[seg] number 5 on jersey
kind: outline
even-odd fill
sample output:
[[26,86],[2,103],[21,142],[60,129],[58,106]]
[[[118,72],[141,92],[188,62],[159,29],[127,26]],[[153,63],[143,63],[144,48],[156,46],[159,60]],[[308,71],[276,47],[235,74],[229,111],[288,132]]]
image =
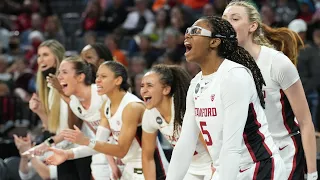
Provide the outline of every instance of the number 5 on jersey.
[[203,139],[204,138],[207,145],[210,146],[213,144],[211,136],[208,130],[206,129],[207,125],[205,121],[200,121],[200,125],[201,131],[203,135]]

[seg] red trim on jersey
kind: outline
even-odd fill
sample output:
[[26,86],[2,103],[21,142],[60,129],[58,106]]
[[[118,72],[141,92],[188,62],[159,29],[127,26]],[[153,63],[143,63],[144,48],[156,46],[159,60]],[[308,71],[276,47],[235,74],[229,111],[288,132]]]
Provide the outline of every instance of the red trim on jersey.
[[256,162],[256,165],[253,177],[253,180],[257,180],[257,176],[259,171],[260,163],[261,162]]
[[275,165],[274,162],[274,158],[271,158],[272,162],[271,176],[271,180],[275,179],[274,178],[274,169]]
[[[293,133],[291,131],[291,130],[288,126],[285,112],[284,95],[285,95],[283,91],[281,89],[280,91],[281,97],[280,99],[282,107],[282,112],[283,122],[289,134]],[[295,150],[295,154],[293,160],[292,169],[289,176],[288,180],[291,180],[293,177],[293,175],[296,169],[297,150],[298,150],[296,141],[294,137],[295,136],[291,136],[291,138],[294,144]]]
[[282,107],[281,106],[282,114],[283,122],[285,126],[285,127],[287,130],[290,135],[292,133],[291,130],[288,125],[286,121],[287,120],[286,117],[285,107],[284,98],[285,95],[283,91],[281,90],[280,89],[280,93],[281,95],[280,100]]
[[251,146],[250,145],[248,141],[246,133],[243,133],[243,137],[245,142],[245,144],[251,156],[251,157],[255,163],[256,161],[257,163],[257,160]]
[[[258,129],[257,133],[261,136],[262,140],[262,143],[263,145],[266,149],[270,156],[272,156],[272,153],[270,149],[265,142],[265,138],[264,134],[261,133],[259,129]],[[260,128],[261,126],[262,125],[258,122],[256,112],[254,108],[254,107],[253,103],[250,103],[250,105],[252,109],[254,116],[254,121],[256,125]]]

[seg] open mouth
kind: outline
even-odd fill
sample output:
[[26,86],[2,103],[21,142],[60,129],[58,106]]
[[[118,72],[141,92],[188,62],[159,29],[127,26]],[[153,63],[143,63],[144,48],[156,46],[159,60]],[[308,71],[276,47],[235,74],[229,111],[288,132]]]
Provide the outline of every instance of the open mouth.
[[68,86],[68,84],[66,83],[62,83],[60,84],[63,90],[65,90]]
[[40,66],[42,70],[46,69],[47,67],[47,65],[42,65]]
[[153,97],[148,96],[144,96],[144,101],[145,103],[149,103],[152,98]]
[[97,91],[100,91],[104,88],[102,86],[97,86]]
[[186,53],[189,53],[187,52],[191,51],[192,47],[190,43],[186,42],[184,44],[186,49]]

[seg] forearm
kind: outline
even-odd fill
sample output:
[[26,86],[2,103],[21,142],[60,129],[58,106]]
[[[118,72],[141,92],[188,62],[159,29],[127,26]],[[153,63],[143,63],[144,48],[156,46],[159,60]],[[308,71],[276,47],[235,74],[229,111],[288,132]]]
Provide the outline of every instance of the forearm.
[[106,155],[106,159],[107,159],[110,166],[112,167],[116,167],[117,165],[114,158],[112,156]]
[[36,172],[37,172],[42,179],[50,179],[50,172],[48,166],[38,159],[39,158],[34,157],[31,159],[31,163]]
[[69,159],[77,159],[90,156],[96,154],[98,154],[98,152],[87,146],[81,146],[74,148],[70,150],[67,150],[68,158]]
[[110,144],[105,142],[97,141],[96,146],[95,144],[94,150],[95,150],[101,153],[111,156],[117,157],[122,159],[127,153],[128,152],[128,148],[125,148],[123,147],[119,144]]
[[22,157],[21,156],[19,167],[19,169],[22,173],[27,174],[29,173],[28,158]]
[[148,157],[144,156],[142,157],[143,173],[146,180],[156,180],[156,173],[155,168],[156,170],[154,158],[152,157]]
[[56,135],[52,137],[51,137],[54,141],[55,144],[57,144],[63,141],[64,140],[63,136],[62,136],[59,134]]
[[311,123],[301,124],[300,123],[300,128],[302,140],[303,147],[305,154],[307,164],[307,168],[309,174],[310,173],[317,171],[316,162],[316,147],[315,132],[314,127],[311,121],[307,121]]

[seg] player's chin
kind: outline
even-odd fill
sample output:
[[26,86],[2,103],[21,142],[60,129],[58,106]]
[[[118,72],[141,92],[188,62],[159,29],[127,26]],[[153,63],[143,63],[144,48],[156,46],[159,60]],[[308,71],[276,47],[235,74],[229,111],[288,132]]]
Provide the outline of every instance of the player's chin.
[[149,110],[155,107],[149,102],[147,103],[145,103],[146,108]]

